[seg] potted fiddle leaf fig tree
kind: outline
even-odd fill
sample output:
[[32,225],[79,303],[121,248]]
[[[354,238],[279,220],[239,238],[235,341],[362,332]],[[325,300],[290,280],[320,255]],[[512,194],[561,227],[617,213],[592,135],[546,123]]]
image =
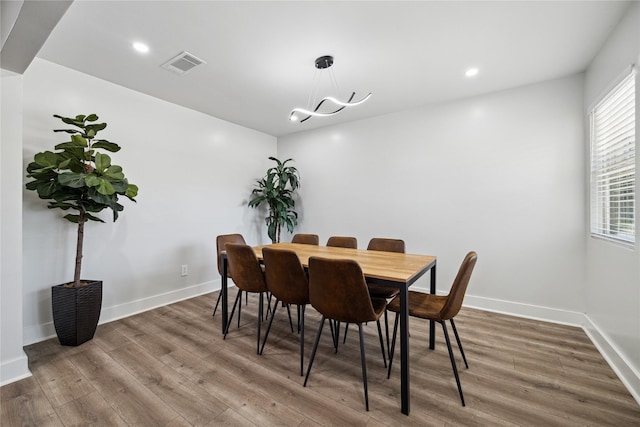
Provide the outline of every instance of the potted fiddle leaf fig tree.
[[81,280],[81,272],[83,253],[84,227],[87,221],[105,222],[95,214],[107,209],[112,209],[114,223],[118,219],[118,215],[125,207],[119,203],[119,197],[123,196],[134,202],[138,192],[137,186],[128,182],[120,166],[111,163],[111,157],[102,151],[114,153],[120,150],[120,146],[107,140],[97,138],[98,133],[106,128],[107,123],[96,123],[99,119],[96,114],[71,117],[54,116],[73,128],[57,129],[53,131],[70,134],[70,140],[56,145],[53,151],[46,151],[35,154],[34,159],[27,167],[27,177],[34,179],[26,184],[26,188],[37,192],[40,199],[49,200],[47,208],[71,211],[63,217],[77,226],[77,235],[74,278],[72,282],[52,287],[52,306],[55,330],[62,345],[79,345],[93,338],[100,315],[102,298],[102,280]]
[[274,157],[269,157],[269,159],[275,161],[276,165],[268,169],[265,176],[261,179],[256,181],[256,185],[252,192],[253,196],[248,205],[255,208],[266,202],[268,209],[268,216],[265,218],[269,237],[274,244],[280,241],[280,233],[283,226],[292,234],[297,222],[298,215],[295,209],[295,202],[293,195],[300,185],[300,178],[298,170],[293,166],[286,165],[293,159],[281,161]]

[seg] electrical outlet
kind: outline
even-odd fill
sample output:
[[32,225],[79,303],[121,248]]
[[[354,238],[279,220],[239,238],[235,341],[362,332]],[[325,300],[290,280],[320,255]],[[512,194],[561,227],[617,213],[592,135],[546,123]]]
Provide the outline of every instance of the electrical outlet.
[[188,274],[188,265],[185,264],[181,266],[181,276],[187,276]]

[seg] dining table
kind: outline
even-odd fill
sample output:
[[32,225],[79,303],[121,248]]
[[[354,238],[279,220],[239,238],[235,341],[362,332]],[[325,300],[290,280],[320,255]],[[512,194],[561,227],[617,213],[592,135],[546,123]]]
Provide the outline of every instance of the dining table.
[[[355,260],[360,266],[367,282],[397,288],[399,292],[400,304],[400,354],[401,376],[401,412],[409,416],[410,408],[409,340],[409,329],[408,288],[426,273],[430,271],[430,293],[436,293],[436,256],[344,248],[292,243],[275,243],[252,247],[259,261],[262,261],[262,248],[269,247],[294,251],[298,256],[303,266],[308,269],[310,257],[320,257],[332,259],[348,259]],[[227,278],[228,266],[226,254],[222,251],[221,256],[222,265],[221,287],[222,301],[222,330],[225,330],[228,320],[228,311]],[[429,348],[435,349],[435,323],[430,321]]]

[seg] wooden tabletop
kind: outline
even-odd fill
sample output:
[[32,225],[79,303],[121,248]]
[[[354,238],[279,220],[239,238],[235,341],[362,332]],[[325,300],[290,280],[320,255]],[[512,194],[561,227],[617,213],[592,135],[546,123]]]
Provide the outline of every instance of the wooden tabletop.
[[436,263],[436,256],[430,256],[378,251],[342,248],[291,243],[277,243],[273,244],[253,247],[257,257],[262,260],[262,248],[269,247],[295,251],[304,267],[308,267],[309,258],[315,256],[333,259],[351,259],[358,262],[366,277],[401,283],[412,283]]

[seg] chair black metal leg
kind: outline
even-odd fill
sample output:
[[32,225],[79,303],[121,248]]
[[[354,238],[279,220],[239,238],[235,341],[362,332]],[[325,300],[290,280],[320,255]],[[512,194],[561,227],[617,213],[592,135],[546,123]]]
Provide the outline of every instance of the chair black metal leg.
[[398,313],[397,312],[395,318],[394,322],[393,335],[391,343],[391,346],[389,350],[389,356],[388,373],[387,377],[389,380],[391,371],[394,353],[398,327],[399,317]]
[[383,359],[384,367],[386,368],[387,366],[386,355],[382,333],[380,322],[378,319],[377,322],[376,320],[380,343]]
[[458,389],[462,404],[463,407],[465,404],[462,390],[455,360],[452,349],[451,344],[446,326],[446,321],[438,321],[442,325],[449,354],[452,366],[457,384]]
[[299,334],[301,330],[301,306],[299,305],[297,305],[297,328]]
[[325,316],[322,316],[322,317],[318,331],[316,337],[316,341],[315,339],[314,345],[310,358],[309,364],[305,378],[305,380],[303,386],[306,387],[309,376],[315,356],[322,332],[325,320]]
[[299,323],[300,337],[300,373],[303,377],[303,372],[304,350],[304,318],[306,305],[301,305],[303,306],[298,306],[298,313],[300,313],[299,319],[300,319]]
[[330,326],[335,353],[337,353],[339,341],[339,322],[336,321],[331,319],[328,319],[329,324]]
[[259,319],[257,327],[257,346],[256,353],[260,355],[260,345],[261,327],[263,315],[263,309],[264,297],[263,292],[259,292],[259,307],[258,312],[259,310],[258,317]]
[[[240,303],[238,307],[238,317],[237,324],[238,328],[240,327],[241,309],[242,303],[241,305],[241,300],[240,298]],[[242,292],[239,288],[238,293],[239,296],[240,294],[241,296]],[[248,293],[245,293],[245,299],[248,298]]]
[[359,330],[360,348],[362,373],[364,389],[365,399],[365,403],[366,411],[369,411],[368,392],[368,384],[366,370],[366,363],[364,343],[364,339],[363,328],[361,323],[358,324]]
[[236,308],[238,301],[241,297],[242,290],[241,292],[240,289],[235,299],[231,314],[229,318],[224,332],[223,339],[226,339],[226,336],[229,330],[230,323]]
[[346,342],[347,334],[349,326],[349,323],[346,323],[345,326],[345,328],[343,340],[343,344],[347,343]]
[[215,306],[213,311],[212,316],[215,316],[218,306],[221,300],[222,294],[222,292],[219,292]]
[[[291,315],[290,308],[289,304],[285,304],[287,311],[290,324],[291,332],[294,333],[293,325]],[[276,304],[277,306],[277,301]],[[274,310],[275,312],[275,307]]]
[[388,311],[385,307],[384,315],[385,321],[385,332],[387,347],[387,352],[389,352],[390,348],[389,326],[388,323]]
[[[259,354],[262,355],[272,324],[276,312],[277,306],[272,310],[271,314],[267,329],[262,344]],[[277,301],[276,299],[276,303],[277,305]]]
[[450,322],[460,351],[464,362],[467,369],[469,368],[465,354],[455,326],[454,320],[450,318]]
[[272,311],[273,310],[275,310],[275,308],[273,309],[271,307],[272,295],[271,293],[267,291],[267,317]]

